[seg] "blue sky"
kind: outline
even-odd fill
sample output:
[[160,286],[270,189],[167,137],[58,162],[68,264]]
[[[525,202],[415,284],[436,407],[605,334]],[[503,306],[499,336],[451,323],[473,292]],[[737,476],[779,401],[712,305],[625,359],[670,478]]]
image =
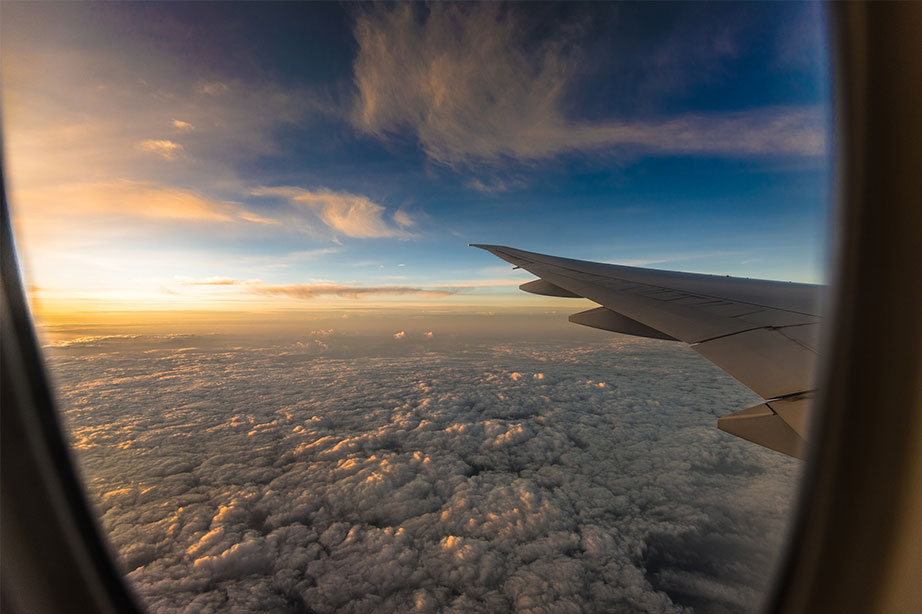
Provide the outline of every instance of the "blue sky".
[[[821,6],[795,3],[734,4],[350,5],[330,4],[59,4],[3,4],[3,98],[12,202],[31,277],[43,301],[78,299],[165,305],[274,301],[309,305],[375,301],[449,304],[547,300],[518,293],[514,285],[528,278],[466,243],[497,243],[564,256],[661,268],[813,282],[823,282],[830,186],[828,61]],[[348,288],[368,288],[358,300]]]

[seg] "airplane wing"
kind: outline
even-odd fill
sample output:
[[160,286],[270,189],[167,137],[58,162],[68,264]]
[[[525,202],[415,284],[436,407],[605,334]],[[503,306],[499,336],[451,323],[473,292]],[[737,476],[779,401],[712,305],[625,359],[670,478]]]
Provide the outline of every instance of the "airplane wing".
[[519,289],[546,296],[586,298],[601,306],[569,316],[570,322],[620,333],[689,343],[691,347],[762,397],[765,402],[718,419],[719,429],[777,451],[802,459],[813,390],[813,374],[817,356],[820,308],[824,286],[686,273],[613,265],[555,257],[496,245],[473,244],[540,278],[521,285]]

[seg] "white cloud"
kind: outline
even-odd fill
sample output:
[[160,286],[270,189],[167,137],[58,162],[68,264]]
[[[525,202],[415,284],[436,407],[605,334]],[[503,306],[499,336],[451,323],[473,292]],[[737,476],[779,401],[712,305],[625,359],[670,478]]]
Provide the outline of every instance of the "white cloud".
[[406,226],[413,225],[413,221],[405,211],[399,209],[391,216],[396,226],[386,219],[387,208],[372,201],[368,197],[347,192],[337,192],[323,188],[314,190],[296,187],[259,187],[250,192],[256,196],[273,196],[286,198],[297,207],[307,211],[318,217],[331,230],[353,238],[379,238],[388,237],[407,238],[414,235],[405,230]]
[[181,352],[155,339],[96,339],[94,352],[78,346],[49,349],[50,361],[61,391],[63,417],[103,523],[129,571],[128,579],[152,612],[216,610],[235,612],[300,610],[373,612],[634,611],[682,612],[706,602],[714,611],[752,611],[758,606],[793,498],[798,462],[719,432],[714,419],[753,402],[751,393],[685,347],[657,341],[608,337],[599,343],[494,342],[475,345],[452,338],[394,343],[389,323],[375,336],[308,330],[276,343],[241,344],[241,336],[176,340],[175,347],[207,346],[213,349]]
[[144,152],[155,154],[167,161],[175,161],[184,150],[183,146],[170,140],[162,139],[146,139],[138,142],[138,149]]
[[[358,93],[352,120],[358,128],[383,138],[404,131],[413,133],[431,159],[450,165],[508,158],[532,161],[572,150],[593,150],[627,147],[677,154],[781,155],[818,155],[824,152],[824,135],[821,111],[813,107],[772,107],[725,113],[684,115],[645,121],[581,121],[568,118],[564,110],[573,75],[580,73],[582,58],[572,42],[574,32],[563,28],[539,44],[526,40],[514,11],[499,4],[434,4],[423,11],[414,5],[376,6],[359,14],[353,31],[359,47],[353,70]],[[471,186],[481,191],[502,191],[506,184],[474,181]]]

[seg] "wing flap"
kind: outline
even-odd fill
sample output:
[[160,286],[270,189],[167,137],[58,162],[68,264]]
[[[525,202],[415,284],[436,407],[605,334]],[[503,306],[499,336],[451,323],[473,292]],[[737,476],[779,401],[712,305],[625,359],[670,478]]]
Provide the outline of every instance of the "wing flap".
[[805,441],[776,413],[766,404],[760,404],[723,417],[718,419],[718,429],[779,452],[799,458],[804,458]]
[[609,331],[643,337],[674,341],[679,341],[668,335],[634,320],[603,307],[600,307],[570,315],[568,319],[573,323]]

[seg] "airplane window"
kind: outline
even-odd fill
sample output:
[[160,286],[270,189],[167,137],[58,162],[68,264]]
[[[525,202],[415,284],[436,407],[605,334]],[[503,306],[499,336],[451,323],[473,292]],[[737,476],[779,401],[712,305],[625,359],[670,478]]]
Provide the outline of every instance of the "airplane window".
[[125,579],[150,611],[389,612],[754,611],[768,587],[796,497],[821,316],[830,196],[829,79],[824,14],[816,4],[229,4],[29,4],[2,4],[2,90],[7,186],[33,313],[75,461]]

